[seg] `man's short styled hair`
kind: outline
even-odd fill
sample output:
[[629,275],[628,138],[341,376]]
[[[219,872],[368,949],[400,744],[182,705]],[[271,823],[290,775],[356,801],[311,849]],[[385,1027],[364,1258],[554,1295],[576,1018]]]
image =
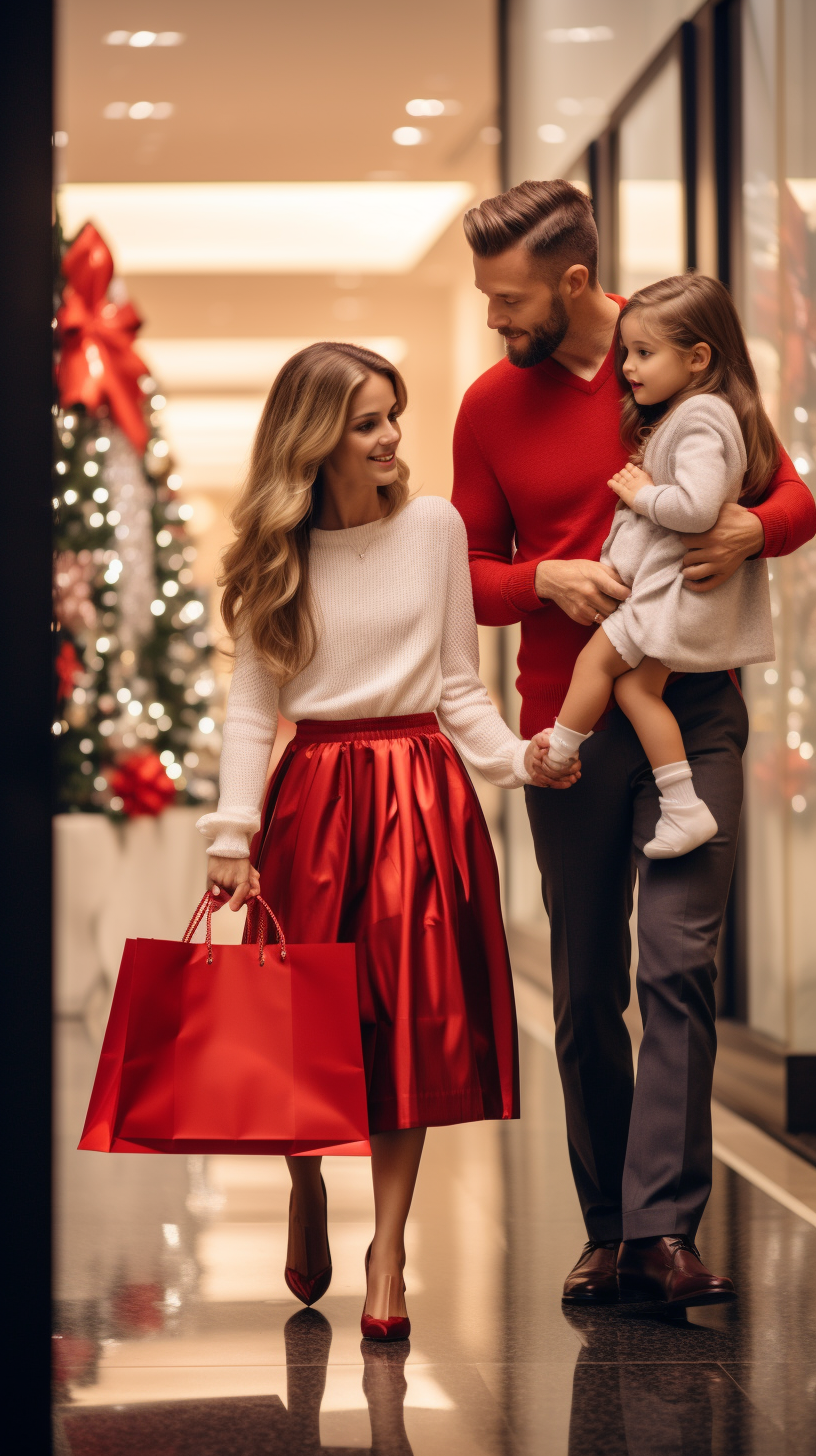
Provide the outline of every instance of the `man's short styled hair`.
[[477,257],[487,258],[495,256],[520,243],[551,272],[557,272],[559,277],[573,264],[583,264],[588,270],[590,287],[597,283],[598,255],[598,235],[590,201],[584,193],[562,178],[545,181],[527,181],[483,202],[466,213],[463,225],[468,242]]

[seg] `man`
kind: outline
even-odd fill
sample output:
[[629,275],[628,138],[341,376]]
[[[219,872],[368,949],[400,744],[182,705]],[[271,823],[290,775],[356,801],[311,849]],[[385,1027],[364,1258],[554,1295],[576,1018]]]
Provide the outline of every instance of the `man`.
[[[563,1290],[569,1301],[612,1302],[624,1291],[682,1306],[734,1298],[732,1282],[705,1269],[693,1241],[711,1188],[711,1093],[715,1052],[714,954],[733,868],[742,794],[741,757],[747,736],[747,715],[733,673],[690,674],[671,681],[665,696],[680,724],[698,790],[718,820],[719,834],[705,846],[677,860],[649,861],[642,852],[659,814],[654,776],[628,720],[613,706],[581,749],[581,780],[569,789],[526,788],[527,806],[550,924],[556,1048],[565,1097],[571,1163],[589,1239]],[[467,525],[477,619],[491,625],[521,621],[518,686],[522,697],[521,728],[525,737],[552,725],[565,696],[576,657],[593,630],[630,593],[598,560],[617,500],[605,483],[627,460],[619,438],[620,394],[613,365],[613,343],[621,299],[603,293],[597,277],[597,234],[589,201],[566,181],[526,182],[468,212],[463,225],[474,255],[476,285],[488,299],[488,324],[505,339],[507,357],[478,379],[464,396],[454,436],[454,500]],[[750,510],[726,503],[713,530],[685,540],[684,575],[688,591],[715,591],[748,557],[786,555],[816,533],[815,503],[784,452],[763,503]],[[630,919],[635,868],[639,878],[637,987],[644,1027],[636,1087],[623,1012],[629,1000]]]

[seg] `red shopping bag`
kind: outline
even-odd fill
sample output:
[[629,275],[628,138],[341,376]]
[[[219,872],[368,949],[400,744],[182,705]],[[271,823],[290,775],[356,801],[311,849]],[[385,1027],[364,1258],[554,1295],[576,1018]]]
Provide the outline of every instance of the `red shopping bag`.
[[[288,945],[275,917],[263,899],[247,913],[258,922],[256,944],[212,946],[211,917],[217,904],[208,892],[202,899],[180,943],[150,939],[127,940],[79,1149],[111,1152],[368,1153],[368,1123],[354,944]],[[206,914],[207,936],[205,945],[191,943],[192,935]],[[277,931],[278,943],[266,944],[267,915]]]

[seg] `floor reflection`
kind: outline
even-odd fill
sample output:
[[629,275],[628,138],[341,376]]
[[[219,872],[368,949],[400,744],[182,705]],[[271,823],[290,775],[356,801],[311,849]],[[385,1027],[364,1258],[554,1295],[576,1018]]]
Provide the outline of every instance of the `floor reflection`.
[[720,1165],[701,1237],[702,1254],[735,1278],[741,1294],[737,1304],[670,1315],[654,1305],[562,1309],[559,1289],[584,1237],[568,1165],[560,1087],[552,1053],[525,1036],[522,1043],[523,1121],[432,1130],[417,1190],[407,1271],[413,1345],[375,1346],[359,1339],[364,1289],[363,1259],[373,1215],[368,1163],[351,1157],[325,1160],[335,1278],[318,1311],[301,1310],[283,1285],[289,1177],[281,1158],[107,1156],[75,1152],[99,1042],[80,1022],[59,1026],[56,1266],[54,1362],[57,1456],[297,1456],[301,1453],[371,1451],[381,1456],[721,1456],[813,1456],[816,1421],[816,1230]]
[[[316,1310],[303,1309],[289,1319],[283,1330],[286,1355],[286,1400],[278,1396],[234,1397],[110,1406],[81,1410],[63,1408],[57,1412],[63,1448],[74,1456],[164,1456],[216,1456],[311,1456],[318,1451],[342,1456],[362,1447],[322,1443],[319,1416],[325,1391],[332,1338],[332,1324]],[[409,1343],[380,1347],[361,1341],[363,1364],[362,1387],[369,1414],[372,1443],[366,1448],[377,1456],[413,1456],[405,1429],[404,1404],[407,1387],[405,1364],[411,1349]],[[62,1335],[58,1381],[93,1382],[92,1338]]]

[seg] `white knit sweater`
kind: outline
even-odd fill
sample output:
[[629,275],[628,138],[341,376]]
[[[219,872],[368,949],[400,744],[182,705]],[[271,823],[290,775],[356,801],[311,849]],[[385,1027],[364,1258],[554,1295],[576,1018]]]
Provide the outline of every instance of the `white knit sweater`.
[[473,606],[465,528],[455,508],[439,497],[414,498],[398,515],[351,529],[311,532],[310,582],[320,641],[312,663],[280,690],[246,638],[239,638],[223,736],[218,811],[198,820],[199,830],[213,840],[208,853],[225,857],[246,857],[250,838],[257,830],[279,711],[288,719],[338,720],[435,713],[443,730],[463,755],[493,783],[509,788],[530,781],[523,764],[527,743],[518,739],[505,724],[479,678],[478,638]]

